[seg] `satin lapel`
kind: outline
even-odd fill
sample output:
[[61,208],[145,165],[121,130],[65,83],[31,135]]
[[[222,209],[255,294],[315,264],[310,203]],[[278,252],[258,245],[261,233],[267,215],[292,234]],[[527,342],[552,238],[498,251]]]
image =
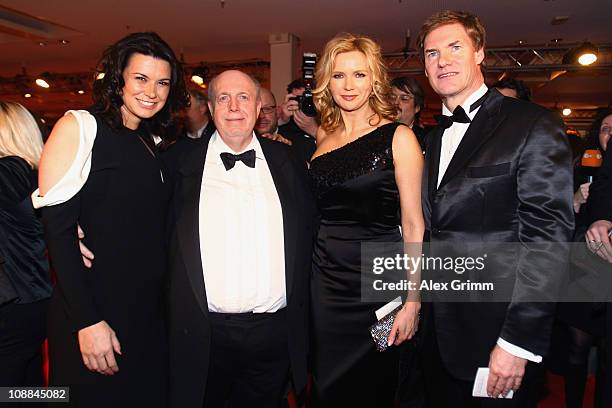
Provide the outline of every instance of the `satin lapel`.
[[426,154],[428,156],[428,170],[427,174],[428,182],[428,196],[431,202],[431,200],[437,189],[437,185],[439,166],[441,146],[441,141],[444,130],[442,127],[438,127],[430,132],[430,142]]
[[439,189],[456,175],[460,170],[466,166],[470,159],[487,140],[493,135],[496,129],[503,120],[503,115],[499,112],[504,98],[497,90],[493,89],[489,91],[489,95],[474,118],[458,147],[440,183]]
[[197,301],[204,314],[208,315],[208,309],[201,257],[199,234],[199,207],[200,195],[204,166],[208,144],[208,140],[204,140],[192,153],[187,155],[185,163],[179,170],[179,185],[175,193],[179,195],[176,200],[177,204],[175,208],[177,221],[177,233],[182,257],[190,283]]
[[289,159],[286,152],[278,146],[273,144],[278,142],[272,142],[265,140],[259,139],[265,157],[278,194],[282,209],[284,240],[284,248],[286,288],[287,301],[289,300],[293,285],[293,274],[296,267],[295,263],[298,220],[299,215],[296,210],[296,206],[295,189],[294,184],[297,182],[294,171],[289,164]]

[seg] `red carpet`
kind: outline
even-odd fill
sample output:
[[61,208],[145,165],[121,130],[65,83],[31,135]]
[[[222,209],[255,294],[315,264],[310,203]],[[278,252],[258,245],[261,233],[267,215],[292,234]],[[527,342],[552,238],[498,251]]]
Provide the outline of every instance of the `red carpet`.
[[[538,408],[561,408],[565,407],[564,392],[564,382],[563,377],[554,374],[548,373],[547,378],[547,385],[549,393],[545,399],[539,403]],[[594,403],[595,378],[593,376],[589,376],[587,382],[585,392],[585,398],[583,404],[583,408],[592,408]]]

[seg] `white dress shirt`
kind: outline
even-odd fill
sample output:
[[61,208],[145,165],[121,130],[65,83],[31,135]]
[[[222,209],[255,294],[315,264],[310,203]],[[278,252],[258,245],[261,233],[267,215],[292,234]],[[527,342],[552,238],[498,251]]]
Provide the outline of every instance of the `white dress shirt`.
[[[453,122],[452,126],[445,130],[442,137],[437,185],[438,187],[457,149],[469,127],[470,123],[463,123]],[[508,342],[500,337],[497,342],[500,347],[512,355],[526,359],[538,363],[542,361],[542,356],[536,355],[522,348]],[[472,121],[481,107],[479,107],[470,112],[470,106],[484,95],[488,89],[484,82],[479,88],[464,101],[461,105],[464,110]],[[451,116],[452,113],[443,103],[442,110],[443,115]]]
[[[441,146],[437,186],[439,186],[448,167],[450,162],[469,127],[470,123],[463,123],[453,122],[452,126],[446,129],[443,134]],[[485,94],[488,90],[487,86],[483,83],[480,88],[467,98],[461,105],[471,121],[473,120],[479,110],[480,106],[470,113],[470,106]],[[442,108],[442,114],[451,117],[452,113],[443,103]]]
[[255,313],[274,312],[286,306],[285,264],[282,207],[270,171],[259,142],[254,135],[245,150],[254,149],[256,154],[255,168],[250,168],[238,160],[232,169],[226,170],[220,157],[223,152],[239,154],[227,146],[216,131],[210,139],[205,161],[199,204],[199,229],[202,263],[209,311],[227,313]]

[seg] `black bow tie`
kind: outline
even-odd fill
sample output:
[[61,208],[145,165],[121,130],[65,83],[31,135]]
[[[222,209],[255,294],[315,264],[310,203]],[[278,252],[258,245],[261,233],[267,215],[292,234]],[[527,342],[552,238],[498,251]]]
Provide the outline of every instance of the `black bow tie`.
[[255,163],[256,155],[254,149],[252,149],[237,155],[230,153],[220,153],[220,157],[227,171],[228,170],[232,169],[237,161],[241,161],[247,166],[253,168],[255,167]]
[[[452,116],[438,115],[434,115],[434,117],[438,123],[438,125],[445,129],[451,127],[454,122],[463,123],[470,123],[471,121],[469,117],[463,108],[459,105],[454,109]],[[472,104],[470,106],[470,113],[481,106],[488,94],[488,91],[485,94]]]

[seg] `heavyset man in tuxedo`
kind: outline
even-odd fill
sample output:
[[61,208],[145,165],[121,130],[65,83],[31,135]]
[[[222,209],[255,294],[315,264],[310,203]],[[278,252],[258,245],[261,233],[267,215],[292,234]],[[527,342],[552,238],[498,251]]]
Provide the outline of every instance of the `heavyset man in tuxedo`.
[[[494,242],[519,243],[523,251],[515,258],[510,258],[506,266],[513,275],[513,301],[505,303],[432,303],[429,319],[431,336],[426,343],[427,353],[425,360],[427,396],[431,406],[448,407],[514,406],[530,407],[529,379],[522,381],[528,361],[539,362],[547,351],[555,304],[516,301],[526,292],[554,290],[566,262],[559,256],[538,255],[536,247],[553,247],[548,243],[569,242],[573,231],[571,155],[561,121],[552,113],[537,105],[503,96],[494,89],[487,89],[481,69],[484,58],[485,31],[477,17],[467,13],[444,11],[431,16],[423,25],[418,42],[426,73],[432,87],[443,99],[443,124],[429,134],[422,192],[427,234],[433,247],[437,243]],[[477,367],[490,367],[487,392],[494,397],[515,390],[514,399],[504,401],[470,397]]]
[[306,361],[308,337],[309,282],[311,264],[314,209],[305,177],[305,165],[293,160],[285,144],[255,137],[253,129],[261,107],[259,84],[246,74],[231,70],[220,74],[209,85],[210,108],[217,131],[182,160],[176,181],[170,219],[170,245],[169,322],[171,397],[170,406],[183,408],[224,407],[227,400],[233,407],[279,407],[290,380],[299,394],[306,384]]

